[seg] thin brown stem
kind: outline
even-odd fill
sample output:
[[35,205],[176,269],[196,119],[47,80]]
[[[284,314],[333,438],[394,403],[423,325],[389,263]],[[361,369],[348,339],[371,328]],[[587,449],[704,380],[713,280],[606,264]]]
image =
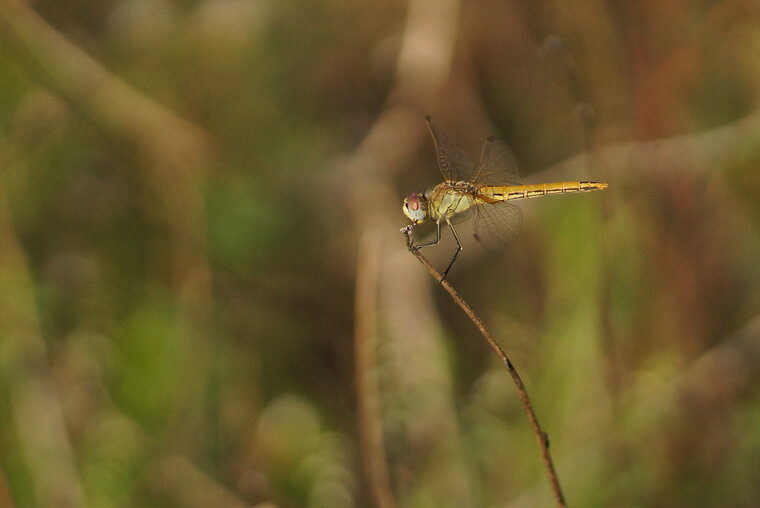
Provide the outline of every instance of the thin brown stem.
[[502,362],[513,381],[516,387],[524,410],[528,417],[542,455],[547,476],[558,507],[567,507],[549,449],[549,437],[542,429],[539,423],[523,381],[509,358],[496,341],[483,322],[477,315],[470,306],[419,251],[411,248],[413,244],[412,227],[408,226],[400,230],[405,236],[410,251],[425,267],[431,275],[446,291],[476,326],[494,352]]

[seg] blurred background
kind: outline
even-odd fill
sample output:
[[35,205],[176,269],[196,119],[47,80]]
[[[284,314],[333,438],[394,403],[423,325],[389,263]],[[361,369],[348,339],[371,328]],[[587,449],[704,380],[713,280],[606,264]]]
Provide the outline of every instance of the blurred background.
[[[483,251],[462,227],[464,252],[448,278],[485,321],[521,373],[550,442],[558,473],[570,506],[757,506],[760,502],[760,6],[755,0],[602,2],[459,0],[288,0],[0,0],[0,506],[516,507],[553,506],[540,455],[513,385],[482,337],[405,247],[401,198],[440,181],[424,120],[427,113],[443,121],[473,156],[489,134],[510,142],[527,183],[591,179],[611,184],[605,192],[531,200],[521,205],[526,218],[518,244],[503,253]],[[454,247],[447,235],[442,245],[424,252],[442,269]]]

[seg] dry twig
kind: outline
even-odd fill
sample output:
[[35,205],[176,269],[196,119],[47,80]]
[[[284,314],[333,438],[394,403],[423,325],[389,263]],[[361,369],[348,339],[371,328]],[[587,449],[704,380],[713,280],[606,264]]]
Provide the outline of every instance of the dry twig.
[[406,226],[400,230],[405,236],[410,251],[425,267],[434,279],[447,291],[454,301],[465,313],[475,325],[504,365],[517,388],[522,405],[528,417],[542,455],[548,479],[558,506],[567,507],[549,450],[549,437],[541,428],[522,379],[509,358],[496,341],[483,322],[469,305],[420,252],[418,249],[412,249],[413,241],[412,226]]

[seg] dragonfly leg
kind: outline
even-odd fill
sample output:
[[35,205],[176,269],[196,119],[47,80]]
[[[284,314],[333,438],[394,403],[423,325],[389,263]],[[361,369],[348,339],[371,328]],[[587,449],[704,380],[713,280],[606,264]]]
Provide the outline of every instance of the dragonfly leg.
[[418,250],[418,249],[434,245],[436,245],[440,242],[441,232],[441,224],[439,219],[436,224],[436,238],[432,241],[423,244],[413,245],[410,248],[410,250]]
[[451,222],[447,220],[446,221],[452,232],[457,245],[457,247],[453,257],[450,262],[443,274],[441,281],[445,280],[448,273],[459,256],[463,248],[461,244],[460,240]]

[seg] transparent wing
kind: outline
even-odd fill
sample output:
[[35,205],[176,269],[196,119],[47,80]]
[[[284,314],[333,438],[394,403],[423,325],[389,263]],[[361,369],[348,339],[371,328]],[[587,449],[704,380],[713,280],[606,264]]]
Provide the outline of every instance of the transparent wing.
[[490,185],[519,185],[522,183],[519,173],[519,166],[513,153],[507,143],[502,140],[490,137],[484,141],[479,162],[476,170],[472,176],[472,182]]
[[449,221],[453,224],[459,224],[465,222],[471,218],[476,207],[471,207],[463,212],[457,213],[450,217],[449,216]]
[[475,214],[474,233],[475,239],[485,247],[492,250],[503,249],[513,244],[519,235],[522,225],[522,213],[519,207],[507,202],[498,202],[489,204],[483,204],[475,207]]
[[472,161],[467,155],[459,142],[441,122],[434,120],[430,117],[426,117],[427,124],[435,145],[438,163],[441,172],[445,180],[454,181],[467,180],[473,171],[474,165]]

